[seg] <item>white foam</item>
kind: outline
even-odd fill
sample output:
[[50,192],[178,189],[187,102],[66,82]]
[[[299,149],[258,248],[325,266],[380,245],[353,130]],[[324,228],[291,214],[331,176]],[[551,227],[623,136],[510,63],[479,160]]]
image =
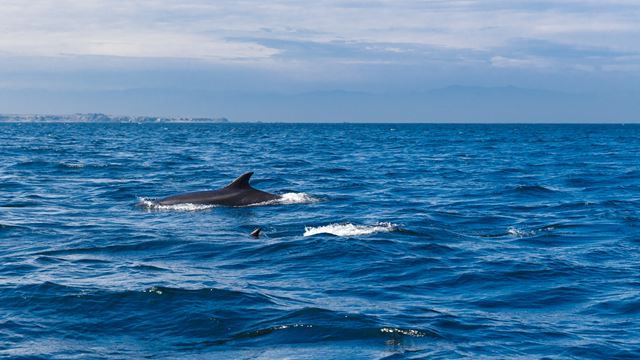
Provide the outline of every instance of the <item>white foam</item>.
[[314,203],[320,201],[319,199],[312,196],[306,193],[287,193],[283,194],[280,194],[278,199],[273,200],[255,204],[249,206],[279,205],[301,204]]
[[374,225],[356,225],[351,223],[337,224],[333,224],[317,227],[306,227],[303,236],[311,236],[325,233],[343,237],[350,236],[366,235],[379,232],[391,232],[397,230],[397,225],[386,222],[381,222]]
[[84,163],[71,161],[72,162],[65,162],[61,163],[62,166],[70,168],[84,168],[85,166],[85,164]]
[[517,237],[523,237],[535,235],[535,231],[528,231],[520,229],[518,229],[514,227],[510,227],[507,231],[508,234]]
[[276,200],[281,204],[297,204],[314,203],[319,201],[319,199],[312,196],[306,193],[286,193],[280,195],[280,199]]
[[427,335],[423,332],[418,330],[413,329],[409,329],[391,328],[386,327],[379,330],[384,333],[399,334],[408,336],[419,337],[423,337]]
[[190,203],[186,203],[170,205],[161,205],[150,199],[144,198],[140,198],[138,205],[145,208],[149,210],[172,211],[197,211],[209,209],[215,207],[215,205],[194,204]]

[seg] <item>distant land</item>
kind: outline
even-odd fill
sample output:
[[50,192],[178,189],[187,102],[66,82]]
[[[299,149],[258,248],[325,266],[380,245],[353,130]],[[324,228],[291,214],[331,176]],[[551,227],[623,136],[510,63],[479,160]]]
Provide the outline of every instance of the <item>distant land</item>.
[[[162,117],[175,118],[191,117],[187,121],[195,121],[210,114],[223,114],[234,122],[355,122],[469,123],[640,123],[640,91],[617,92],[607,88],[597,92],[567,92],[559,90],[506,86],[479,86],[454,85],[431,89],[383,92],[372,89],[362,91],[338,89],[301,92],[297,90],[285,91],[258,91],[171,89],[88,90],[84,91],[28,89],[14,90],[0,89],[0,111],[6,113],[38,113],[42,114],[89,113],[154,114]],[[153,122],[158,121],[156,117],[149,117]],[[119,121],[132,121],[125,117]]]
[[226,118],[222,117],[218,118],[188,117],[165,117],[143,116],[110,115],[99,113],[78,113],[74,114],[61,115],[39,114],[0,114],[0,122],[35,122],[58,123],[151,123],[225,123],[230,121]]

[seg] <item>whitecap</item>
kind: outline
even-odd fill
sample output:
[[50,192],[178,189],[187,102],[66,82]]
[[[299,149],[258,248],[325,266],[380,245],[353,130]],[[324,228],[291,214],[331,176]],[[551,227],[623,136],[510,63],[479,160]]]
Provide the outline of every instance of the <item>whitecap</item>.
[[278,199],[273,200],[259,203],[251,205],[249,206],[279,205],[302,204],[315,203],[321,200],[306,193],[295,193],[290,193],[280,194]]
[[391,232],[398,229],[397,225],[387,222],[380,222],[374,225],[358,225],[350,223],[336,224],[332,224],[316,227],[306,227],[303,236],[311,236],[319,234],[330,234],[343,237],[350,236],[366,235],[379,232]]
[[280,195],[280,199],[276,200],[281,204],[299,204],[314,203],[319,201],[319,199],[312,196],[306,193],[286,193]]
[[385,333],[398,334],[415,337],[425,337],[426,333],[423,332],[418,330],[412,329],[407,329],[393,328],[385,327],[381,329],[380,328],[380,332]]
[[217,206],[214,205],[197,204],[187,203],[168,205],[161,205],[154,201],[150,199],[146,198],[139,198],[138,206],[144,207],[144,208],[149,210],[170,211],[197,211],[209,209]]
[[507,231],[508,234],[516,237],[520,237],[531,236],[535,234],[535,231],[528,231],[520,229],[514,227],[510,227]]
[[84,168],[85,166],[85,164],[81,162],[77,161],[70,161],[68,162],[63,162],[59,164],[63,167],[70,168]]

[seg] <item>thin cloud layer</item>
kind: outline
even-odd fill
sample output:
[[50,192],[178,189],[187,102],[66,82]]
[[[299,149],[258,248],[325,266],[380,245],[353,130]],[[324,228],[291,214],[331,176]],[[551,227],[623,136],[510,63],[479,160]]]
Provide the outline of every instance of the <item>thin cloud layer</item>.
[[[508,1],[421,1],[414,0],[374,1],[255,1],[151,0],[134,2],[110,0],[66,1],[34,0],[27,3],[20,1],[5,1],[0,9],[1,26],[0,51],[7,55],[34,56],[85,55],[162,58],[187,58],[227,62],[254,60],[259,61],[269,58],[296,61],[313,61],[319,49],[329,49],[332,56],[320,56],[324,61],[401,62],[409,57],[413,61],[427,61],[444,57],[451,61],[460,55],[451,51],[476,52],[478,58],[500,67],[508,64],[540,68],[548,57],[556,60],[546,61],[550,66],[559,65],[557,59],[565,54],[563,47],[597,49],[601,52],[610,52],[609,56],[600,56],[598,65],[625,65],[625,58],[614,55],[620,53],[640,54],[640,22],[640,5],[635,1],[563,1],[522,1],[515,4]],[[515,39],[529,39],[555,45],[559,51],[546,54],[522,54],[522,47],[510,47]]]

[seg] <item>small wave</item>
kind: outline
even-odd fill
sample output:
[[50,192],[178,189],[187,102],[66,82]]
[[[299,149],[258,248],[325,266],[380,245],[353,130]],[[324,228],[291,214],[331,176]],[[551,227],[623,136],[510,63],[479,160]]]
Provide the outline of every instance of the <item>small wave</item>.
[[0,223],[0,232],[13,230],[25,228],[23,226],[11,224],[4,223]]
[[0,204],[0,207],[7,208],[22,208],[26,207],[37,206],[38,204],[39,203],[26,201],[24,202],[17,202],[2,204]]
[[519,237],[524,237],[531,236],[535,235],[536,232],[532,230],[533,231],[522,230],[524,229],[520,229],[513,227],[511,227],[507,229],[507,233],[512,236]]
[[195,204],[189,203],[178,204],[170,205],[161,205],[151,199],[147,198],[139,198],[139,203],[138,201],[137,206],[144,208],[147,210],[168,211],[197,211],[204,210],[216,207],[216,205]]
[[306,193],[284,193],[286,194],[281,194],[279,199],[275,200],[275,203],[280,204],[299,204],[314,203],[320,201],[319,199],[310,195]]
[[232,336],[232,339],[253,338],[271,334],[277,331],[295,329],[301,328],[305,328],[309,329],[315,327],[311,324],[287,324],[283,325],[277,325],[266,328],[263,328],[255,330],[244,332],[239,333]]
[[380,329],[380,333],[397,334],[406,336],[417,337],[421,337],[438,335],[439,336],[440,335],[432,331],[427,332],[413,329],[405,329],[388,327],[384,327]]
[[549,194],[553,194],[561,191],[560,189],[549,186],[535,185],[518,185],[511,189],[512,192],[523,194],[538,195]]
[[259,203],[250,205],[248,206],[256,206],[279,205],[304,204],[319,202],[321,200],[306,193],[295,193],[290,193],[280,194],[278,199],[273,200]]
[[22,168],[36,168],[40,169],[48,167],[52,165],[53,164],[49,162],[44,160],[31,160],[27,161],[23,161],[15,164],[11,167]]
[[67,162],[61,162],[59,165],[59,167],[66,168],[70,168],[75,169],[84,168],[86,165],[83,163],[79,161],[69,161]]
[[395,231],[398,229],[397,225],[387,222],[380,222],[375,225],[355,225],[351,223],[337,224],[333,224],[317,227],[306,227],[303,236],[311,236],[319,234],[330,234],[343,237],[350,236],[366,235],[379,232],[390,232]]

